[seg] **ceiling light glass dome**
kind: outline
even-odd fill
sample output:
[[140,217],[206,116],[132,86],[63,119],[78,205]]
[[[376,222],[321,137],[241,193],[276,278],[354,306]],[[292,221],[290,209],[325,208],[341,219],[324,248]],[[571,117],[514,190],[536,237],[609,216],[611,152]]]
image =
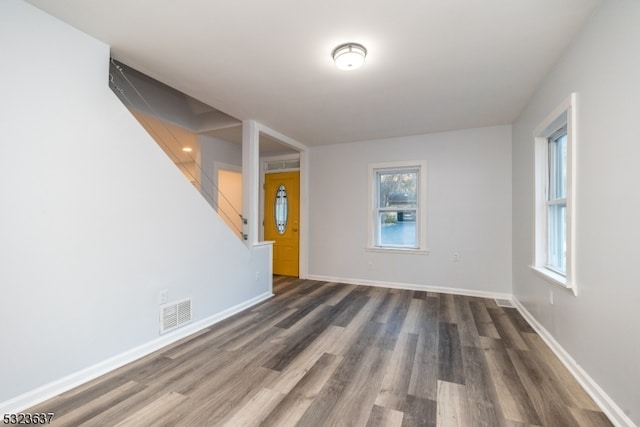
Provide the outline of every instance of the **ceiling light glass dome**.
[[335,48],[332,53],[332,56],[336,65],[339,69],[348,71],[357,69],[363,65],[367,54],[367,51],[365,47],[356,43],[345,43]]

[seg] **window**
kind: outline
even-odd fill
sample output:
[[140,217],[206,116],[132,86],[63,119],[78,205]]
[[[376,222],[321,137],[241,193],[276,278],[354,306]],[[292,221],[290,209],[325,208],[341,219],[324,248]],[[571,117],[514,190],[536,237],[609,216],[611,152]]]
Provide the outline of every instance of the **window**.
[[566,186],[567,134],[566,126],[564,126],[548,139],[548,179],[549,183],[546,198],[548,247],[547,267],[552,270],[562,275],[566,275]]
[[535,232],[535,257],[533,269],[549,281],[571,289],[575,292],[575,284],[573,280],[573,237],[574,193],[573,189],[575,182],[573,160],[575,156],[575,93],[568,98],[557,109],[539,125],[535,132],[536,217]]
[[369,165],[369,204],[371,208],[371,214],[368,221],[369,235],[368,249],[373,250],[390,250],[414,252],[426,252],[426,162],[422,161],[414,162],[401,162]]

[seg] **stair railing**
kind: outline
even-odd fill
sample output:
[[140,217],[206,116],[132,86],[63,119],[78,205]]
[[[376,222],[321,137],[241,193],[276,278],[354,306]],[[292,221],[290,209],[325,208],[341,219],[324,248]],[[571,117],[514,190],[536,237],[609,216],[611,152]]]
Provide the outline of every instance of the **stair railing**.
[[[126,74],[123,66],[112,58],[110,61],[109,80],[109,86],[123,103],[130,111],[136,111],[135,104],[130,97],[137,97],[152,113],[151,115],[159,119],[158,121],[169,136],[181,149],[187,146],[180,139],[164,121],[153,106],[148,101],[139,90],[131,81]],[[242,224],[247,224],[247,219],[239,212],[235,208],[226,196],[220,191],[218,186],[214,180],[205,172],[198,161],[188,152],[183,150],[181,155],[185,155],[192,160],[200,172],[200,177],[204,177],[217,193],[217,195],[223,198],[231,208],[233,212],[229,214],[224,210],[218,209],[220,204],[218,199],[207,190],[208,186],[203,186],[201,181],[185,167],[182,172],[192,178],[193,182],[196,182],[201,193],[215,204],[214,209],[222,216],[226,217],[229,221],[226,221],[243,240],[248,240],[248,235],[243,232],[242,228],[238,227],[229,215],[239,215]],[[173,144],[169,144],[145,117],[145,115],[140,115],[137,119],[143,123],[147,129],[151,129],[155,134],[154,140],[164,147],[164,151],[169,153],[177,159],[179,155],[172,148]],[[115,75],[121,76],[122,86],[116,83]]]

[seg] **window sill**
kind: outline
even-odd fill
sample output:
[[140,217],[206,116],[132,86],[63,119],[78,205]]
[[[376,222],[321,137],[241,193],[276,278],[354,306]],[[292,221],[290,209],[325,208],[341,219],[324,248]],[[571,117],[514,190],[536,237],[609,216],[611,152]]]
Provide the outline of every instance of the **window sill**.
[[429,255],[429,249],[404,248],[386,247],[366,246],[365,250],[369,252],[388,253],[402,253],[422,255]]
[[548,282],[561,287],[568,290],[572,291],[574,295],[577,295],[575,288],[568,284],[566,277],[551,270],[547,268],[538,266],[530,265],[530,267],[537,275],[541,277]]

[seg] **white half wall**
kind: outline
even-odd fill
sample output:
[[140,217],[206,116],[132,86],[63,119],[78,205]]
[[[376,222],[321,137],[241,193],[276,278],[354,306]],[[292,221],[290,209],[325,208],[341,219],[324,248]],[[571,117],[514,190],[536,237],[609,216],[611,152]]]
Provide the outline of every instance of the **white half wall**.
[[[632,0],[613,0],[604,2],[598,7],[547,77],[543,81],[513,127],[513,288],[515,297],[607,395],[603,400],[612,399],[618,405],[610,405],[609,415],[621,425],[630,419],[640,425],[640,368],[640,335],[637,328],[640,323],[640,277],[636,264],[640,256],[637,243],[640,239],[640,197],[638,192],[640,147],[640,2]],[[571,92],[577,92],[576,201],[576,279],[578,295],[543,280],[528,267],[533,262],[534,232],[534,128]]]
[[[346,281],[369,280],[384,283],[402,284],[498,293],[511,293],[511,126],[502,126],[311,148],[310,156],[309,205],[310,228],[309,276],[341,278]],[[368,164],[406,160],[427,160],[427,244],[430,254],[392,254],[367,251],[367,217],[370,211],[367,202]],[[460,252],[460,262],[453,262],[453,252]]]
[[4,66],[0,68],[0,81],[4,82],[0,105],[0,195],[2,210],[0,222],[0,287],[2,306],[0,384],[0,405],[5,411],[20,409],[5,402],[16,402],[17,398],[159,339],[158,291],[168,289],[169,301],[192,297],[194,325],[271,292],[270,248],[247,248],[230,230],[133,117],[108,87],[109,47],[20,0],[0,1],[0,50]]

